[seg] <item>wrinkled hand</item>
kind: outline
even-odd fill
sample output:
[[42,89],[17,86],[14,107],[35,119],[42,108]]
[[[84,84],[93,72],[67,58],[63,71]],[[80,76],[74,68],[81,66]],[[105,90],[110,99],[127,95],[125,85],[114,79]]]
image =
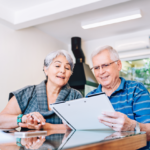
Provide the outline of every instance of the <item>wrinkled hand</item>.
[[21,144],[27,148],[25,149],[30,149],[28,148],[33,149],[39,149],[37,148],[41,147],[45,140],[45,138],[43,135],[42,137],[38,137],[26,138],[22,138],[21,140]]
[[33,129],[42,129],[42,125],[45,125],[45,120],[42,115],[38,112],[32,112],[32,113],[25,115],[23,115],[22,119],[22,123],[19,123],[19,126],[24,128]]
[[66,124],[63,120],[64,127],[65,125],[66,130],[73,130]]
[[116,131],[134,131],[134,129],[136,125],[136,121],[129,119],[125,114],[118,112],[103,112],[103,114],[102,112],[103,116],[99,116],[98,118],[100,122],[111,128]]

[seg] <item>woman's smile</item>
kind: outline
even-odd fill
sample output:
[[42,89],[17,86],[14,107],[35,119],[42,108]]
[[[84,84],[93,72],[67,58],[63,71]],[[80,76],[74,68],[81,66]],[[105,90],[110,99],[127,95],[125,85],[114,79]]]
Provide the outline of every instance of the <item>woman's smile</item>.
[[56,77],[61,79],[65,79],[65,77],[63,76],[56,76]]

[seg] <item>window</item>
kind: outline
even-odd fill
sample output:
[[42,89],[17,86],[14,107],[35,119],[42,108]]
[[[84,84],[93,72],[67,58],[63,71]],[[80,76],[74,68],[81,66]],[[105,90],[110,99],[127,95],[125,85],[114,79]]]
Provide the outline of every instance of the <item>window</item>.
[[145,58],[145,59],[132,60],[126,61],[122,61],[122,70],[120,72],[120,76],[125,78],[127,80],[132,80],[137,81],[143,83],[150,93],[150,60],[149,58]]

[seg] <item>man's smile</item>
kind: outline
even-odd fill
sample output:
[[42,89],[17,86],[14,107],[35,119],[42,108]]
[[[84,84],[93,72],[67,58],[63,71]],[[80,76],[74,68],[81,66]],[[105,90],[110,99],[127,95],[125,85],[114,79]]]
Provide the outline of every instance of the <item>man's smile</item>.
[[109,76],[110,75],[103,77],[99,77],[103,80],[104,80],[108,78]]

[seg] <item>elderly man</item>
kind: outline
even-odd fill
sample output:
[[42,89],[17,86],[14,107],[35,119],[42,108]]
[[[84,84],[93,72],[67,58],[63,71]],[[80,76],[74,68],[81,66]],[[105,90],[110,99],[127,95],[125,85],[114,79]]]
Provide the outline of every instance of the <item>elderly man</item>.
[[99,83],[99,84],[98,88],[88,94],[87,96],[91,94],[95,94],[101,92],[105,92],[113,106],[116,111],[117,112],[103,112],[103,116],[99,116],[99,121],[109,127],[116,131],[146,131],[146,132],[150,131],[150,96],[148,91],[143,85],[143,84],[135,81],[125,80],[124,78],[120,77],[119,76],[119,72],[122,68],[122,64],[119,58],[119,56],[116,50],[109,46],[108,46],[100,48],[93,52],[92,57],[93,67],[90,69],[93,69],[96,78]]

